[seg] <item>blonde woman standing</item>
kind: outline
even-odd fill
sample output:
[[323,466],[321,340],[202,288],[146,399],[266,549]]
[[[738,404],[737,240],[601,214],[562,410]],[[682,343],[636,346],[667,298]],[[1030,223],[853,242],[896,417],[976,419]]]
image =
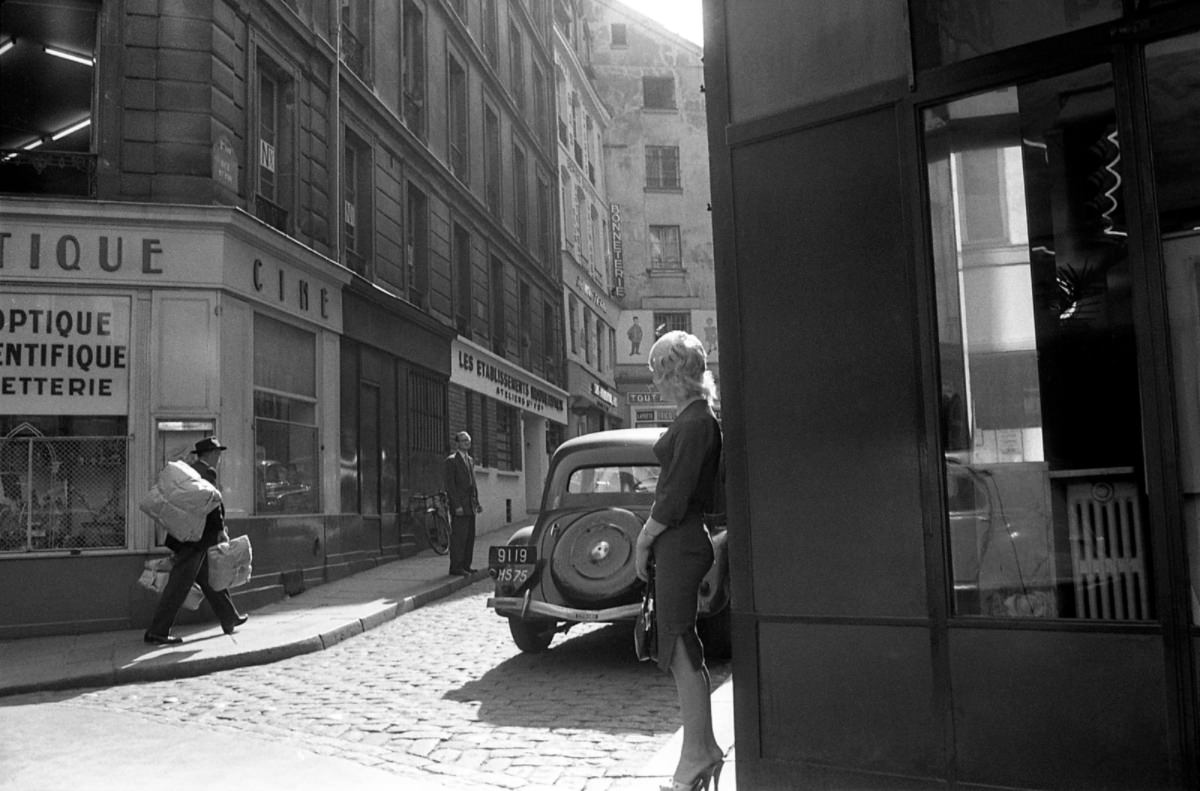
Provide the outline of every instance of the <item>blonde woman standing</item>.
[[637,538],[636,555],[638,577],[648,579],[653,558],[659,667],[675,679],[683,727],[683,745],[671,786],[663,786],[663,791],[692,791],[718,784],[724,756],[714,736],[710,700],[710,680],[696,628],[698,591],[702,580],[714,560],[713,547],[701,515],[712,510],[712,501],[721,448],[721,430],[710,405],[715,389],[703,345],[694,335],[674,330],[657,339],[649,353],[649,365],[655,385],[663,398],[676,404],[677,416],[653,448],[661,468],[651,513]]

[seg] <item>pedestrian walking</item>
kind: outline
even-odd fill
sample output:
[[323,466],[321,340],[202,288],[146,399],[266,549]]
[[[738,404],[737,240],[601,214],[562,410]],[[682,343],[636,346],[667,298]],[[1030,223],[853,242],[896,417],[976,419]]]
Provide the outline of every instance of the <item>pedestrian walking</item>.
[[696,336],[676,330],[661,336],[650,348],[649,365],[655,387],[666,401],[676,403],[677,416],[653,447],[661,466],[653,506],[636,542],[635,559],[638,577],[648,581],[653,560],[659,668],[672,674],[676,685],[683,727],[681,755],[670,786],[663,786],[663,791],[696,791],[718,783],[724,757],[713,732],[710,679],[704,660],[703,647],[696,630],[697,604],[700,585],[714,558],[712,543],[702,516],[712,511],[721,451],[721,430],[709,402],[716,392],[713,379],[707,367],[706,351]]
[[474,462],[469,453],[473,438],[465,431],[459,431],[455,436],[456,450],[445,459],[443,471],[444,488],[447,492],[451,526],[449,553],[449,575],[467,576],[476,570],[470,566],[473,557],[476,529],[476,515],[482,511],[474,474]]
[[[220,503],[207,514],[203,533],[197,541],[185,542],[168,535],[165,541],[166,546],[174,552],[172,569],[157,605],[151,624],[144,636],[145,643],[164,645],[176,645],[184,641],[170,632],[178,612],[193,584],[198,584],[220,622],[225,633],[232,634],[236,627],[245,623],[249,617],[238,612],[227,590],[215,590],[208,582],[208,549],[227,539],[224,520],[224,503]],[[215,487],[217,483],[217,468],[222,452],[228,449],[212,436],[200,440],[194,445],[195,460],[189,463],[201,476]]]

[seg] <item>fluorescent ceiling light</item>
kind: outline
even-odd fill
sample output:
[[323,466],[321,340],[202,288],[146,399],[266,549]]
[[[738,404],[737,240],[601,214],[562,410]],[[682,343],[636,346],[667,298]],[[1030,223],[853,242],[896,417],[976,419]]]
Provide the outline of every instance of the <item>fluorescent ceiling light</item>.
[[4,54],[10,50],[15,46],[15,38],[11,38],[3,43],[0,43],[0,55]]
[[94,66],[94,59],[89,56],[80,55],[51,47],[43,47],[44,52],[50,55],[89,66]]
[[91,122],[90,117],[83,120],[52,135],[50,140],[56,141],[73,133],[89,126]]
[[23,146],[22,148],[27,151],[35,149],[41,146],[45,142],[44,139],[39,139]]

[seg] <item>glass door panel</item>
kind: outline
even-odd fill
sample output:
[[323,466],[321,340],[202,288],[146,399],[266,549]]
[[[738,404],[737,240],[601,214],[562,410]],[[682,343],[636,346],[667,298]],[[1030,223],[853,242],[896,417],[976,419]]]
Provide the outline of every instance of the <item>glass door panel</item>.
[[1153,44],[1146,48],[1147,82],[1156,193],[1162,238],[1179,437],[1180,465],[1192,589],[1193,623],[1200,624],[1200,603],[1194,586],[1200,575],[1200,174],[1200,36],[1195,34]]
[[962,616],[1143,620],[1153,618],[1141,470],[1141,438],[1122,175],[1111,70],[1106,66],[981,94],[928,109],[924,115],[942,386],[942,413],[953,613]]

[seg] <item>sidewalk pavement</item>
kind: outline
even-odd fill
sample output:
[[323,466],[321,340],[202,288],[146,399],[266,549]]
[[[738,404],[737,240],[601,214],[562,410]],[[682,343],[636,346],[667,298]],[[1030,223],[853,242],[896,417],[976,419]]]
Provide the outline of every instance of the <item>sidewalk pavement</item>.
[[[314,588],[251,611],[248,624],[226,640],[217,623],[176,627],[172,632],[184,638],[184,644],[155,649],[142,643],[142,629],[0,641],[0,705],[5,697],[27,693],[191,677],[239,667],[263,664],[327,648],[487,578],[488,546],[504,543],[519,525],[511,524],[478,534],[473,565],[478,571],[468,577],[447,576],[447,559],[428,550]],[[298,763],[294,754],[269,755],[260,750],[227,764],[230,779],[244,784],[251,761],[264,763],[255,770],[280,780],[280,766],[291,763],[304,779],[303,785],[289,784],[288,789],[309,788],[324,773],[345,778],[354,774],[348,763],[313,755]],[[732,682],[728,681],[713,693],[713,714],[718,743],[733,747]],[[637,775],[647,778],[669,778],[679,754],[681,732],[677,732]],[[727,761],[720,788],[736,791],[733,762]],[[150,780],[155,773],[137,765],[126,778],[129,783]],[[172,755],[172,777],[195,777],[179,766],[181,755]],[[211,774],[210,757],[197,754],[195,764]],[[355,782],[360,790],[377,787],[367,782]],[[4,764],[12,756],[0,749]],[[0,779],[0,789],[11,787]]]

